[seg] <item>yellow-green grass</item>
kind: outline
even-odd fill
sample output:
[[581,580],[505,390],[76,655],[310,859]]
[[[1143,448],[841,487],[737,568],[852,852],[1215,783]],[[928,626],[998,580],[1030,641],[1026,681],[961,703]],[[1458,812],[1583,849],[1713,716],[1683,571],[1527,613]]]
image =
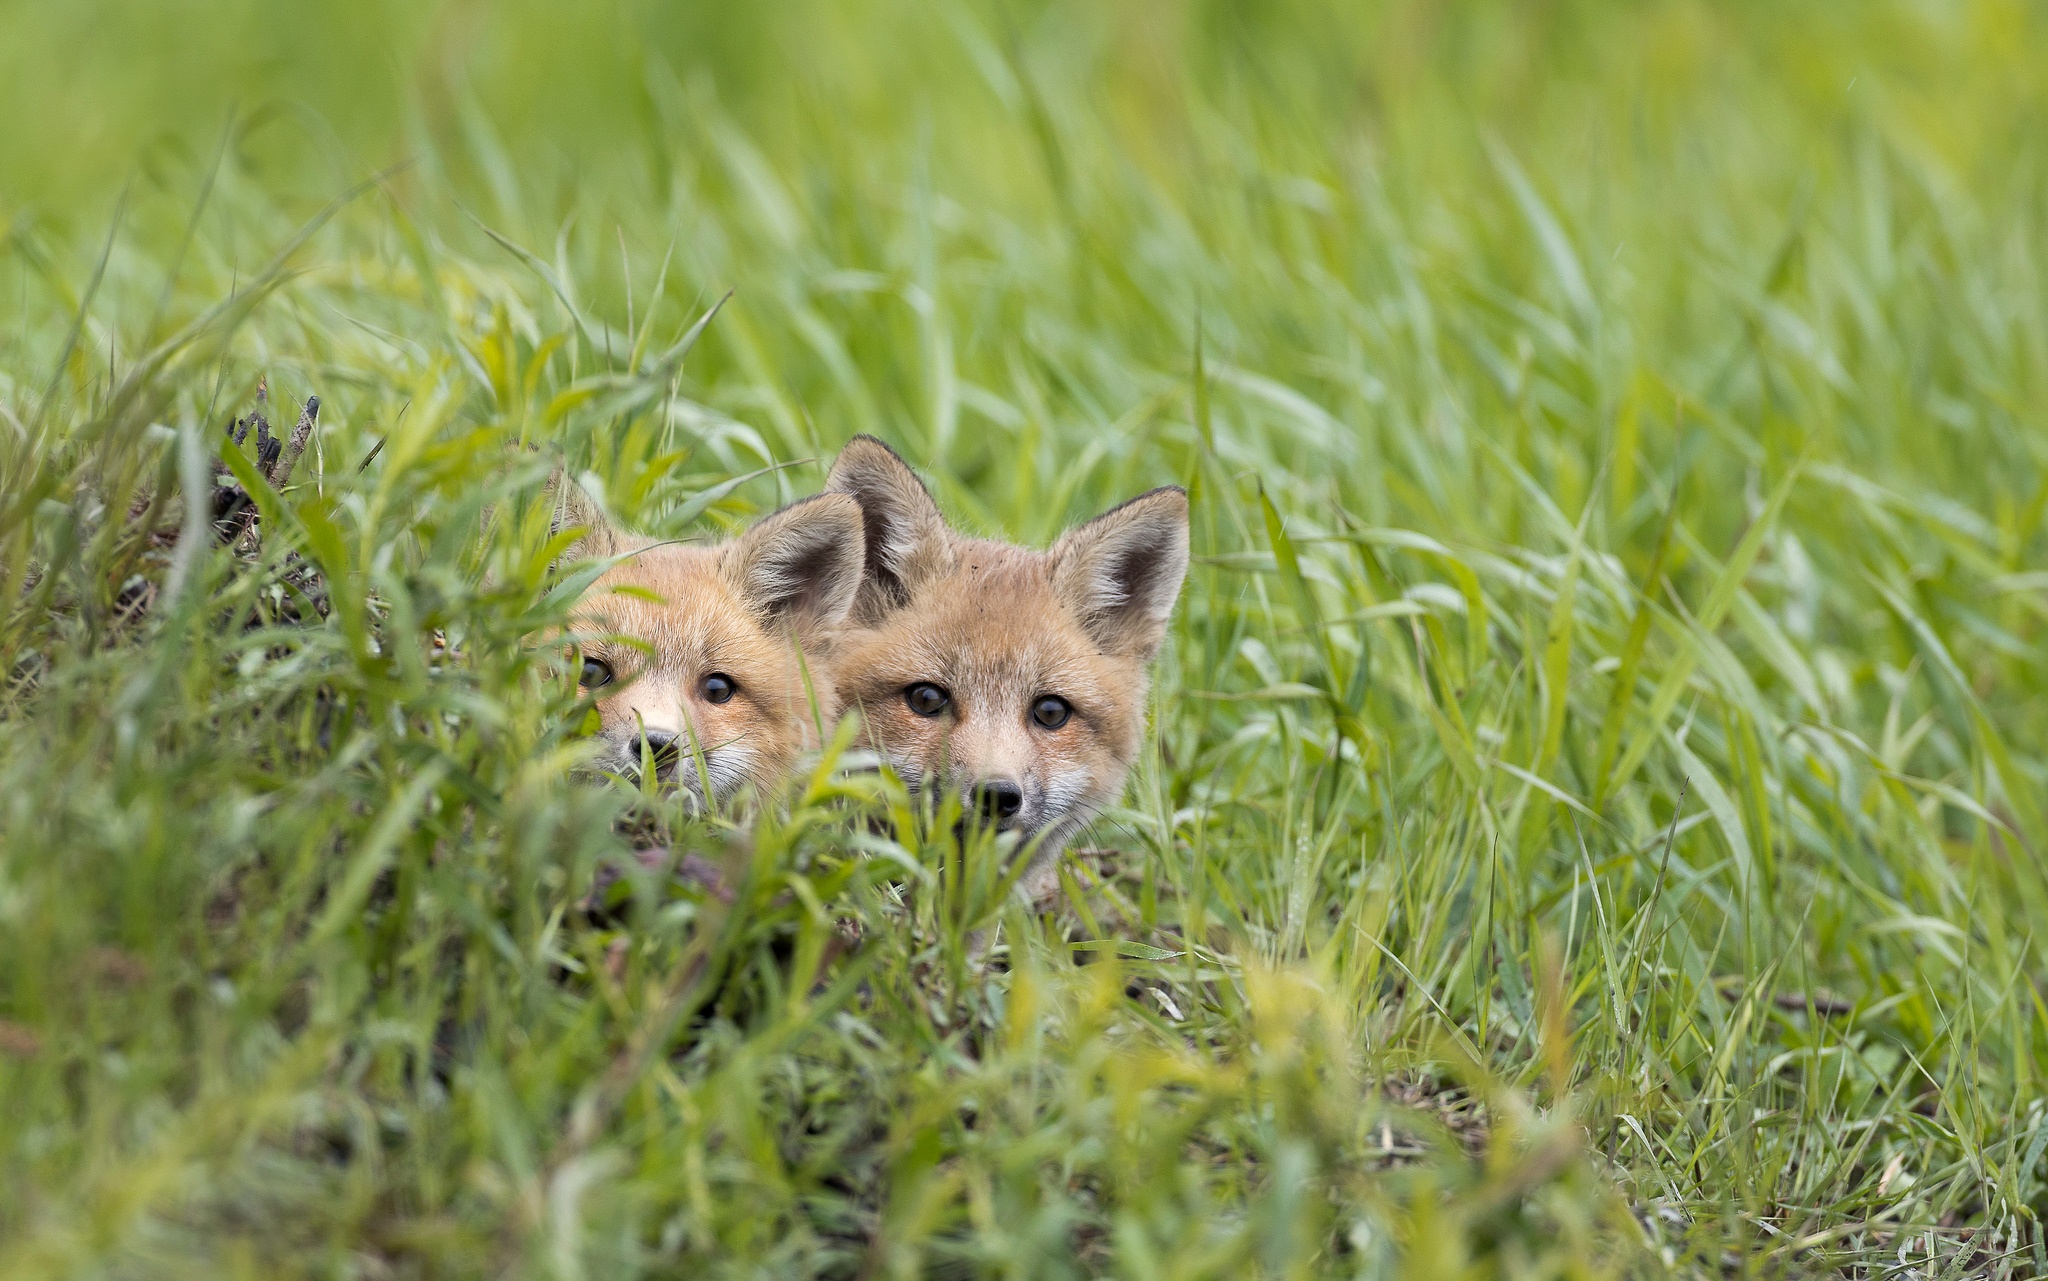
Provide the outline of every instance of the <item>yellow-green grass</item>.
[[[2035,1276],[2044,1271],[2048,769],[2048,16],[2035,4],[1220,3],[242,4],[0,6],[0,1276]],[[1151,484],[1190,486],[1197,557],[1157,680],[1155,744],[1051,914],[1006,901],[989,850],[925,840],[895,784],[830,751],[790,797],[703,820],[668,797],[581,777],[580,714],[548,634],[578,581],[555,572],[540,486],[561,454],[626,518],[678,538],[728,529],[817,485],[836,445],[863,430],[893,441],[964,526],[1031,542]],[[321,428],[285,494],[263,493],[261,551],[216,548],[203,510],[224,426],[267,379],[273,419],[317,393]],[[653,839],[721,865],[732,899],[632,871],[590,912],[593,878]]]

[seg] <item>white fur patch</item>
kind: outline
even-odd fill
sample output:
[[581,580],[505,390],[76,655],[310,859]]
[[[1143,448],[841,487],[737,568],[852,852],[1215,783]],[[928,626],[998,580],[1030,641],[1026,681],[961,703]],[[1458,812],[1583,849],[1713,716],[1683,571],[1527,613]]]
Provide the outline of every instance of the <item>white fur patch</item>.
[[1040,827],[1048,830],[1071,819],[1094,786],[1094,778],[1083,772],[1059,776],[1047,781],[1045,797],[1045,812]]

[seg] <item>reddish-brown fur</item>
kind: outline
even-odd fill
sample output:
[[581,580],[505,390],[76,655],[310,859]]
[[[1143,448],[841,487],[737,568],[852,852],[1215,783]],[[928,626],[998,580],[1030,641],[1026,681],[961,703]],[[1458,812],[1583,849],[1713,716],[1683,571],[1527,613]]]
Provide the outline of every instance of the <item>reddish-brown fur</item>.
[[[766,517],[737,539],[712,547],[663,544],[620,533],[586,511],[578,516],[592,530],[578,547],[582,557],[620,558],[586,590],[572,615],[582,657],[610,667],[612,679],[594,689],[604,749],[599,764],[625,773],[637,769],[644,753],[657,758],[662,774],[702,796],[699,761],[714,800],[777,786],[840,708],[825,657],[855,598],[864,556],[859,509],[847,498],[821,494]],[[715,676],[727,679],[732,689],[725,702],[713,701],[705,682]]]
[[[960,789],[970,804],[990,803],[993,789],[1015,787],[1015,813],[1000,815],[1000,825],[1038,846],[1022,884],[1029,893],[1047,890],[1066,842],[1119,795],[1144,738],[1149,664],[1161,641],[1187,565],[1187,502],[1179,488],[1157,489],[1074,529],[1047,551],[961,536],[949,528],[915,474],[881,442],[863,436],[850,443],[836,463],[827,489],[858,498],[865,519],[868,567],[852,625],[841,635],[829,664],[847,708],[859,708],[872,743],[914,788],[940,783]],[[920,715],[905,694],[920,683],[936,685],[951,697],[937,715]],[[1050,696],[1072,708],[1065,723],[1051,729],[1034,719],[1034,706]]]

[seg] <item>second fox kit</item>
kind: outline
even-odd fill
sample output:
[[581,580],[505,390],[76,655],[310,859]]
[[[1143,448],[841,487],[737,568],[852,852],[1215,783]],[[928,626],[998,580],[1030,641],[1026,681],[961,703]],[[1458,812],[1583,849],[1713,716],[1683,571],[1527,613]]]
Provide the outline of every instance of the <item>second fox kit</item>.
[[629,773],[651,758],[662,778],[675,780],[702,800],[707,780],[712,800],[725,801],[744,788],[767,789],[781,783],[804,748],[815,745],[814,725],[836,718],[839,707],[822,657],[855,602],[865,558],[860,510],[844,495],[819,495],[774,512],[734,539],[714,547],[663,543],[618,531],[565,488],[571,519],[590,528],[575,554],[587,558],[620,558],[584,592],[571,617],[581,648],[580,688],[595,698],[603,747],[600,766]]
[[1180,488],[1155,489],[1071,530],[1045,552],[961,535],[948,526],[931,496],[909,467],[882,442],[862,435],[847,445],[833,467],[826,491],[858,499],[864,522],[866,570],[853,614],[830,663],[845,705],[861,709],[868,737],[913,788],[957,787],[967,808],[1036,847],[1019,885],[1037,898],[1056,887],[1058,858],[1067,841],[1120,794],[1145,732],[1149,664],[1160,646],[1188,566],[1188,504]]

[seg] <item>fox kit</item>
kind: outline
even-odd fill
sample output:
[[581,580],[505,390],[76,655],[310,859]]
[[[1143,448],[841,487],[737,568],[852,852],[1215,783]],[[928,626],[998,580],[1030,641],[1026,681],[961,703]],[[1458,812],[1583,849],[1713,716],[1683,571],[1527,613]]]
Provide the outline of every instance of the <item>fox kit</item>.
[[618,558],[583,594],[571,616],[581,647],[580,691],[596,697],[605,768],[632,773],[651,757],[661,778],[674,779],[702,801],[708,779],[711,800],[725,802],[744,787],[769,788],[783,780],[801,751],[815,744],[815,716],[829,723],[839,710],[822,656],[855,602],[864,564],[863,520],[855,501],[840,495],[817,495],[768,515],[736,539],[714,546],[680,546],[624,534],[575,501],[567,486],[573,520],[590,528],[577,553],[581,557]]
[[1067,841],[1119,795],[1144,735],[1149,665],[1161,643],[1188,566],[1188,503],[1179,487],[1155,489],[1071,530],[1047,551],[964,537],[948,527],[930,494],[907,465],[881,441],[861,435],[841,451],[826,489],[858,500],[864,523],[866,568],[851,621],[830,662],[845,705],[861,709],[868,737],[913,789],[958,788],[970,813],[1037,846],[1018,884],[1040,899],[1056,887],[1058,859]]

